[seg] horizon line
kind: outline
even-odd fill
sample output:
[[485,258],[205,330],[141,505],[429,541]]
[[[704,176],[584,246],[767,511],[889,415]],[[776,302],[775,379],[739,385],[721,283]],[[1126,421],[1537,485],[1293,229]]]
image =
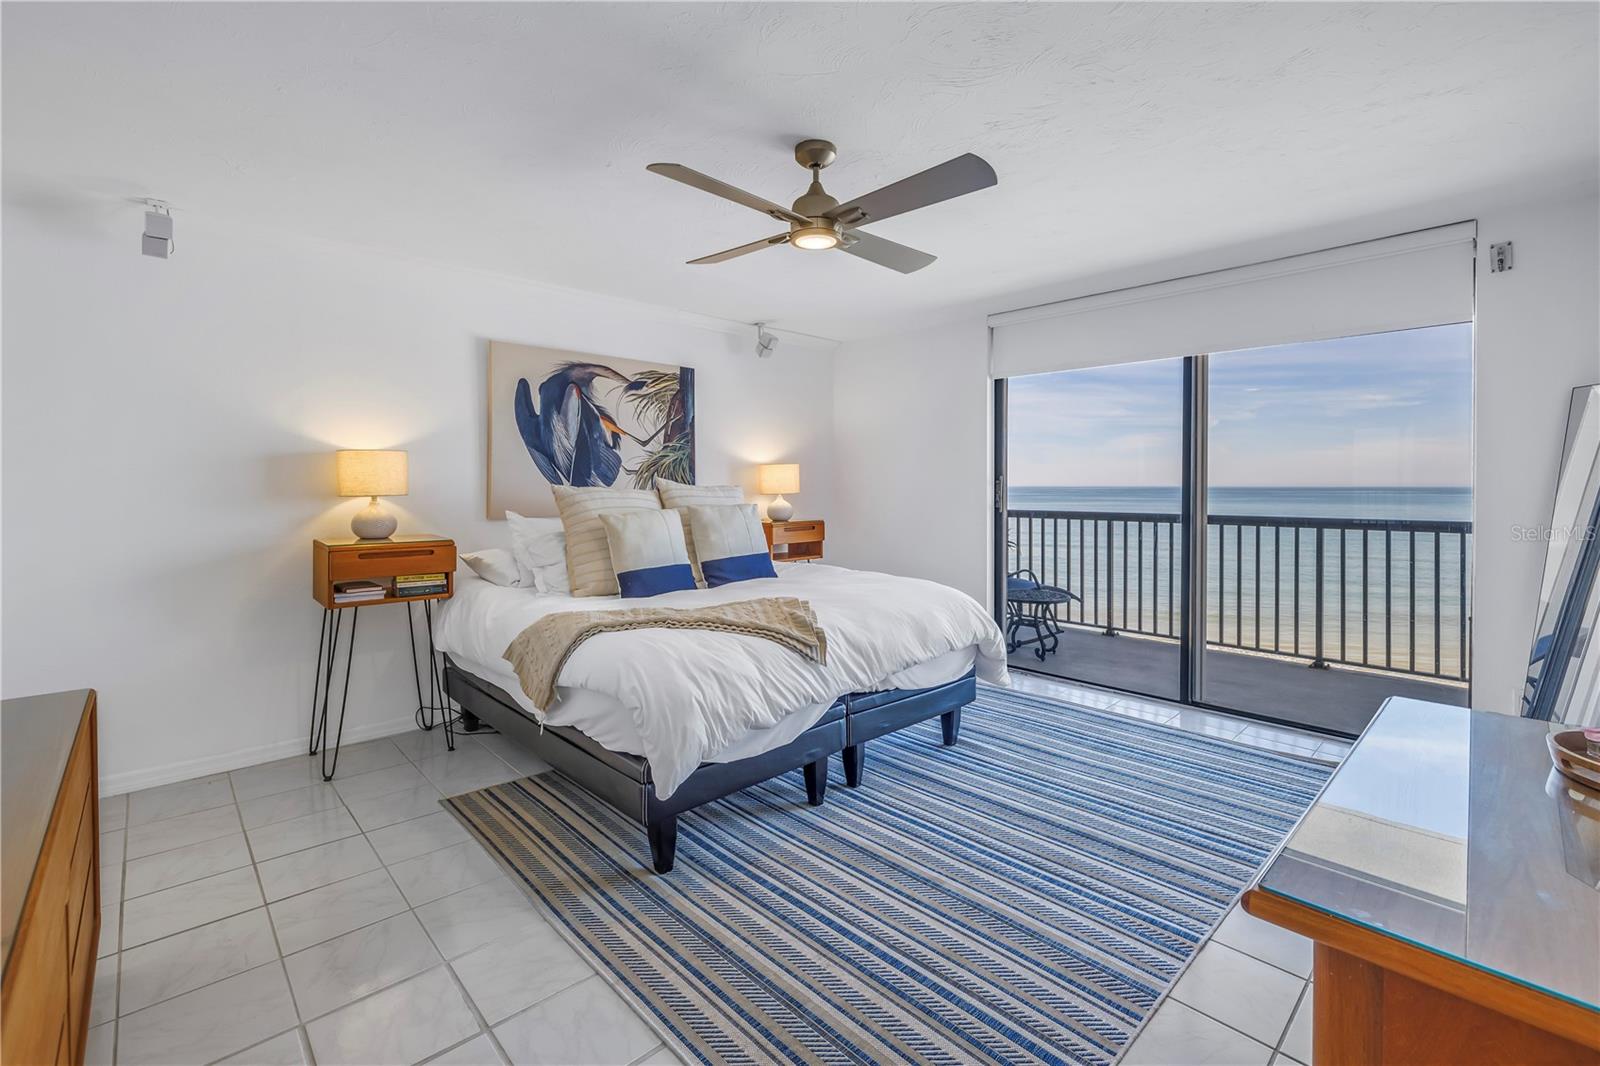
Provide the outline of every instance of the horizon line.
[[[1366,490],[1376,489],[1397,490],[1438,489],[1471,490],[1472,485],[1436,484],[1419,485],[1397,484],[1370,484],[1348,485],[1308,484],[1239,485],[1212,484],[1207,489],[1321,489]],[[1104,489],[1182,489],[1181,483],[1154,485],[1113,484],[1055,484],[1008,484],[1008,488]]]

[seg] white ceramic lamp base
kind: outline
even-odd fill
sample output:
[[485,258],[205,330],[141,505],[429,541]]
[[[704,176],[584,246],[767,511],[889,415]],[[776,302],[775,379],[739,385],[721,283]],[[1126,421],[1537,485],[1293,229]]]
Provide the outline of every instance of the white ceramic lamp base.
[[793,515],[793,506],[782,495],[778,495],[768,504],[767,514],[770,521],[789,521]]
[[382,540],[391,537],[397,527],[397,520],[394,515],[384,510],[377,497],[370,498],[370,503],[353,517],[351,525],[352,531],[357,538],[368,540]]

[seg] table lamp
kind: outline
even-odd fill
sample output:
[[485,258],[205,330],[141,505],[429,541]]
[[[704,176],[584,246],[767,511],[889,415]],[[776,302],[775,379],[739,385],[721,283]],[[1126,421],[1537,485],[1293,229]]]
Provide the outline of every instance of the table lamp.
[[770,464],[760,466],[758,472],[758,491],[762,494],[776,496],[767,506],[767,517],[773,521],[787,521],[793,516],[793,506],[784,498],[783,493],[797,493],[800,489],[798,464]]
[[370,496],[369,505],[355,515],[351,523],[352,532],[361,540],[387,540],[394,532],[398,523],[395,517],[379,504],[379,497],[406,495],[408,491],[408,452],[400,450],[341,450],[336,453],[336,466],[338,494],[343,497]]

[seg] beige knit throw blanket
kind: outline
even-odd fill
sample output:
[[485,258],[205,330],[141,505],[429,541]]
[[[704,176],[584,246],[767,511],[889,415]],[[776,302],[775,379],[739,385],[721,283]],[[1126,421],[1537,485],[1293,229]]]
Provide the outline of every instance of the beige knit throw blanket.
[[649,628],[691,629],[731,633],[762,638],[784,646],[818,665],[826,663],[826,638],[809,603],[794,597],[772,597],[697,608],[642,607],[607,611],[565,611],[546,615],[525,629],[509,646],[502,657],[513,665],[526,695],[542,710],[554,702],[556,682],[567,659],[585,641],[598,634]]

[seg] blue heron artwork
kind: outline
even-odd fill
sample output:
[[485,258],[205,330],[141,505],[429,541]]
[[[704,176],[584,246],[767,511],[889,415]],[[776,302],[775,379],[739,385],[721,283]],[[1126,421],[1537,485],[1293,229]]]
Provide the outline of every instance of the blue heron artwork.
[[493,342],[491,346],[489,516],[511,509],[527,514],[553,513],[553,502],[545,485],[653,487],[657,476],[688,484],[694,481],[694,370]]

